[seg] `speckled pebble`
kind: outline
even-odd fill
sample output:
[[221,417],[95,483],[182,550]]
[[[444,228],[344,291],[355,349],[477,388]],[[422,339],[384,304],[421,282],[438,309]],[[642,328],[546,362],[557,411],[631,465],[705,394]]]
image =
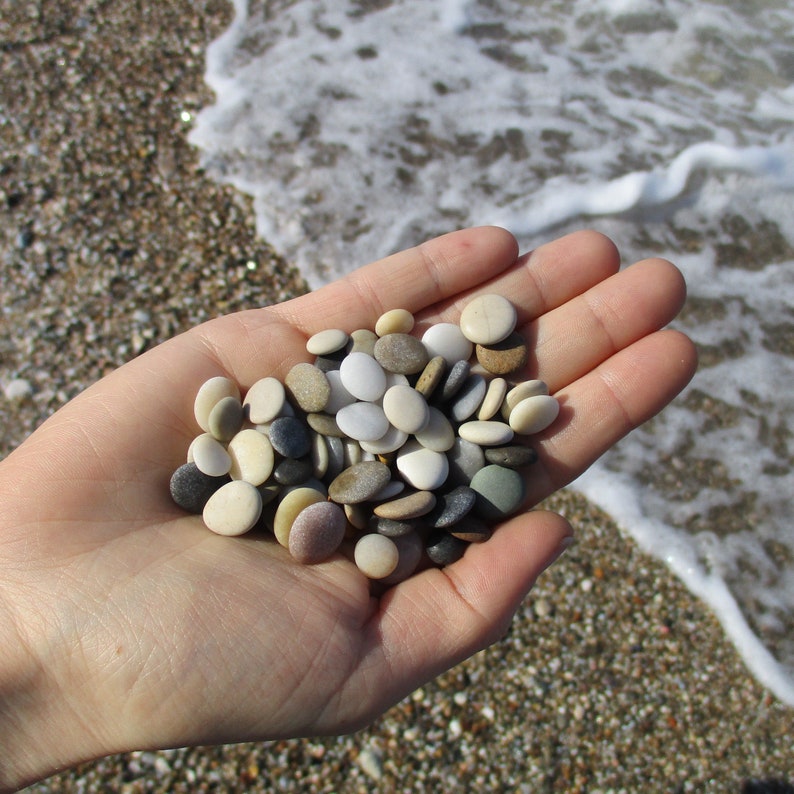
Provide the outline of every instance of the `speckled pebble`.
[[442,566],[450,565],[462,558],[469,544],[462,540],[453,536],[444,530],[434,530],[428,537],[426,541],[426,553],[430,560],[437,565]]
[[415,491],[396,499],[376,505],[373,511],[376,516],[397,520],[407,520],[426,515],[435,507],[437,500],[435,494],[429,491]]
[[551,425],[558,416],[560,408],[559,402],[555,397],[548,395],[536,395],[522,400],[511,410],[509,421],[511,427],[518,433],[525,435],[529,435],[541,432]]
[[289,548],[289,536],[295,519],[307,506],[325,501],[325,495],[319,489],[308,487],[299,487],[289,491],[282,496],[275,513],[273,524],[273,530],[277,541],[285,548]]
[[437,495],[435,508],[427,515],[426,520],[429,525],[435,528],[446,528],[456,524],[473,509],[476,502],[477,494],[473,489],[465,485],[461,485],[448,492]]
[[371,579],[381,579],[390,575],[397,566],[399,558],[398,548],[392,540],[384,535],[378,534],[368,534],[359,538],[354,549],[354,561],[359,570]]
[[442,381],[446,372],[446,363],[442,356],[435,356],[429,360],[423,371],[421,373],[415,385],[415,389],[424,396],[426,400],[429,400]]
[[376,322],[374,330],[377,336],[381,337],[393,333],[400,333],[409,334],[413,328],[415,320],[413,314],[407,310],[398,308],[387,311],[380,316]]
[[186,463],[175,470],[170,480],[170,492],[175,504],[193,514],[201,514],[207,501],[221,486],[230,481],[228,476],[223,475],[216,477],[208,475],[199,470],[195,463]]
[[344,512],[340,506],[332,502],[324,501],[312,504],[306,507],[296,516],[289,533],[288,547],[293,558],[303,564],[316,564],[326,560],[337,551],[344,538],[347,521]]
[[295,417],[280,417],[271,422],[268,434],[273,447],[277,452],[285,457],[294,458],[301,458],[308,454],[311,448],[311,438],[309,430],[303,422]]
[[234,397],[239,400],[240,394],[237,384],[229,378],[222,376],[216,376],[205,381],[198,390],[194,402],[194,415],[197,422],[203,431],[209,432],[209,417],[212,410],[219,401],[226,397]]
[[238,480],[227,483],[220,488],[208,499],[203,511],[203,519],[206,526],[212,531],[220,535],[235,536],[246,533],[255,525],[259,518],[262,510],[262,499],[256,487],[242,480]]
[[485,346],[481,345],[476,345],[476,355],[478,362],[490,372],[496,375],[506,375],[518,371],[527,364],[528,352],[524,338],[515,332],[504,340],[494,345]]
[[374,356],[384,369],[390,372],[408,375],[420,373],[428,363],[430,356],[421,341],[410,335],[401,333],[393,333],[380,338],[374,346]]
[[243,407],[238,397],[232,396],[227,396],[218,401],[211,410],[208,419],[209,432],[220,441],[228,442],[241,429],[244,419]]
[[271,421],[281,413],[286,397],[284,386],[276,377],[264,377],[255,382],[247,391],[243,403],[245,417],[253,424],[263,424]]
[[301,362],[292,367],[285,378],[285,388],[292,399],[304,412],[318,412],[323,411],[330,397],[330,386],[326,373],[312,364],[305,362]]
[[496,521],[501,520],[515,511],[520,506],[525,494],[525,488],[523,478],[515,470],[489,463],[474,475],[470,484],[471,488],[477,492],[475,511],[479,517],[489,521]]
[[466,360],[461,360],[456,362],[450,367],[439,388],[436,393],[436,399],[440,402],[447,402],[453,399],[458,393],[466,382],[471,372],[471,364]]
[[349,504],[354,504],[369,500],[382,489],[391,478],[389,467],[379,461],[365,461],[348,468],[338,475],[329,486],[328,490],[329,496],[334,502]]
[[454,420],[458,422],[463,422],[477,412],[485,396],[487,389],[487,381],[480,375],[471,373],[449,406],[448,410]]

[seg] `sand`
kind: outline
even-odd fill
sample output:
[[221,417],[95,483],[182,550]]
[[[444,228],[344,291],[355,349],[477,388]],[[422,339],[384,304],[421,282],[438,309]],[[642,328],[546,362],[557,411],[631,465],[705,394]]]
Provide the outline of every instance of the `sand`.
[[[502,641],[416,692],[366,730],[349,737],[132,753],[96,761],[32,787],[34,791],[503,791],[792,791],[794,780],[794,711],[782,706],[751,678],[711,614],[661,564],[644,556],[604,515],[573,493],[563,491],[548,502],[574,522],[578,543],[541,579]],[[2,116],[0,177],[3,332],[0,336],[0,388],[14,382],[22,397],[0,397],[3,456],[70,397],[107,372],[171,335],[218,314],[278,302],[306,289],[300,278],[255,232],[248,201],[205,178],[186,139],[192,115],[211,99],[202,81],[204,47],[228,22],[230,7],[218,1],[139,4],[98,2],[16,3],[5,1],[0,15]]]

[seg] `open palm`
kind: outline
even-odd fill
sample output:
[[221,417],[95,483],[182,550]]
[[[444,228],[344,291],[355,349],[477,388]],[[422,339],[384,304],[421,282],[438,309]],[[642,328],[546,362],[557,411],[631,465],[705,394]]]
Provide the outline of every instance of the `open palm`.
[[541,511],[526,512],[504,523],[487,543],[469,547],[463,559],[442,570],[427,570],[373,599],[366,578],[341,555],[321,565],[299,566],[272,538],[216,536],[171,503],[167,483],[197,431],[191,411],[195,391],[209,376],[228,375],[245,389],[265,374],[283,378],[294,363],[307,359],[305,339],[322,328],[371,328],[383,310],[399,307],[412,311],[419,321],[456,320],[465,301],[476,292],[501,292],[519,308],[519,327],[532,348],[526,376],[545,379],[563,407],[557,421],[536,440],[540,461],[529,470],[528,508],[570,481],[623,435],[661,409],[689,381],[695,365],[693,346],[685,336],[663,328],[681,308],[685,290],[678,270],[663,260],[648,260],[618,272],[618,256],[609,240],[589,231],[568,236],[519,258],[513,238],[501,229],[485,228],[456,232],[361,269],[326,288],[278,306],[248,311],[211,321],[157,347],[99,382],[52,417],[0,466],[0,627],[4,644],[0,704],[15,728],[5,780],[17,784],[48,774],[59,766],[122,750],[342,732],[367,723],[414,688],[500,637],[535,578],[562,550],[571,531],[563,518]]

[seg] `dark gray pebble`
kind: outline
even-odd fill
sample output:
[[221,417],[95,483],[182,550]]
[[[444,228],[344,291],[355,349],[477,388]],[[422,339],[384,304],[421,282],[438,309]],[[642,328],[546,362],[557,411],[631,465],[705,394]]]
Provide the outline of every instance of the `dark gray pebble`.
[[283,456],[289,458],[301,458],[309,453],[311,445],[311,438],[307,426],[300,420],[294,417],[280,417],[272,421],[269,430],[269,438],[274,449]]
[[174,471],[170,481],[170,492],[175,503],[184,510],[194,514],[201,514],[209,498],[223,485],[231,481],[228,475],[216,477],[204,474],[193,462],[182,465]]
[[392,538],[403,536],[413,531],[417,525],[416,521],[406,520],[396,520],[380,517],[373,515],[368,524],[370,531]]
[[279,484],[287,486],[302,484],[308,480],[313,474],[313,465],[311,460],[305,458],[301,459],[285,458],[276,465],[273,473],[273,477]]
[[443,379],[440,385],[436,390],[435,397],[438,402],[445,402],[451,400],[460,390],[468,378],[471,367],[468,361],[462,360],[455,363]]
[[471,543],[477,543],[486,541],[491,537],[492,531],[488,525],[483,521],[470,514],[464,517],[463,519],[447,530],[450,534],[459,539]]
[[459,522],[471,511],[475,504],[477,495],[473,489],[465,485],[461,485],[449,492],[437,495],[436,507],[426,516],[425,521],[431,526],[438,529],[451,527]]
[[347,350],[343,349],[333,353],[317,356],[314,363],[317,368],[323,372],[327,372],[340,369],[341,363],[347,354]]
[[428,536],[426,543],[426,553],[430,560],[437,565],[444,566],[452,564],[461,558],[469,544],[443,530],[436,530]]
[[514,469],[533,464],[537,461],[538,457],[536,450],[527,446],[514,445],[503,447],[492,447],[484,449],[485,460],[489,463]]

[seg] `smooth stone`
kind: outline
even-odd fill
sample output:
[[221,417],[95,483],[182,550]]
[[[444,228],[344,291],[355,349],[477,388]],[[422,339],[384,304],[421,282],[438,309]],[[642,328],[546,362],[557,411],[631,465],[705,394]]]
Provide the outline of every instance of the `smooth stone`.
[[491,447],[484,450],[485,458],[487,462],[515,469],[535,463],[538,459],[538,455],[535,449],[527,446],[517,445],[502,447]]
[[311,449],[310,453],[312,464],[312,475],[318,479],[322,479],[328,470],[330,459],[327,443],[324,436],[316,432],[312,436]]
[[444,413],[431,405],[429,409],[429,419],[425,428],[415,434],[415,438],[422,446],[437,452],[445,452],[452,448],[456,437],[454,428]]
[[426,519],[429,525],[435,528],[447,528],[457,523],[472,510],[476,502],[477,494],[473,489],[465,485],[461,485],[448,492],[437,495],[436,507],[427,515]]
[[347,435],[339,426],[337,420],[334,416],[324,413],[311,413],[306,415],[306,421],[311,429],[320,434],[327,437],[332,436],[343,438]]
[[443,356],[435,356],[429,360],[427,364],[421,373],[415,385],[416,391],[423,395],[427,401],[429,400],[444,378],[447,368]]
[[349,393],[343,384],[341,378],[341,370],[333,370],[326,373],[330,388],[330,396],[323,412],[333,415],[337,413],[341,408],[356,402],[356,397]]
[[447,478],[449,467],[446,455],[424,447],[416,440],[412,438],[397,452],[396,466],[405,481],[418,490],[431,491],[441,486]]
[[509,425],[503,422],[490,420],[489,421],[473,420],[460,425],[457,432],[461,438],[481,446],[494,446],[507,444],[513,439],[514,431]]
[[541,432],[550,426],[556,419],[559,413],[560,407],[558,400],[554,397],[549,395],[536,395],[523,400],[516,405],[510,413],[509,423],[515,432],[524,435],[529,435]]
[[383,437],[389,429],[389,421],[380,405],[368,402],[358,402],[341,409],[336,415],[336,423],[345,435],[360,442],[375,441]]
[[525,494],[525,488],[523,478],[515,470],[493,464],[489,464],[478,471],[471,480],[470,487],[477,492],[477,501],[474,509],[478,516],[488,521],[500,520],[514,512],[520,506]]
[[231,459],[229,474],[233,480],[244,480],[255,486],[261,485],[268,479],[273,471],[274,461],[274,450],[268,437],[254,429],[243,429],[230,440],[227,451]]
[[463,519],[454,525],[449,527],[447,531],[453,536],[468,543],[480,543],[489,539],[492,535],[492,531],[488,525],[483,521],[472,515],[466,515]]
[[463,422],[477,412],[487,392],[487,383],[484,377],[476,375],[470,375],[449,406],[449,412],[455,421]]
[[499,411],[502,405],[508,389],[507,381],[504,378],[498,377],[491,380],[488,384],[487,391],[477,414],[477,419],[485,421],[492,419]]
[[205,433],[196,437],[190,445],[190,457],[200,471],[209,476],[218,477],[228,474],[232,462],[229,454],[221,442],[209,433]]
[[301,458],[308,454],[311,448],[311,437],[308,427],[301,421],[295,417],[277,417],[270,425],[268,434],[274,450],[285,457],[294,458]]
[[399,559],[399,553],[398,548],[390,538],[379,534],[367,534],[358,539],[354,549],[354,562],[361,572],[370,579],[382,579],[388,576],[396,569]]
[[399,498],[377,505],[373,511],[376,516],[396,520],[405,520],[427,515],[436,505],[437,499],[435,494],[429,491],[415,491]]
[[330,385],[326,374],[314,365],[307,362],[302,362],[292,366],[285,379],[285,387],[292,400],[306,413],[323,411],[330,397]]
[[343,441],[344,449],[344,460],[346,468],[362,461],[363,459],[363,451],[359,442],[353,439],[346,439]]
[[549,391],[547,384],[541,380],[534,379],[519,383],[507,392],[503,403],[501,412],[505,421],[509,421],[509,414],[516,405],[523,400],[529,397],[539,395],[547,395]]
[[362,503],[356,504],[344,504],[343,508],[348,521],[356,530],[363,531],[367,529],[372,516],[370,506]]
[[380,338],[375,345],[374,352],[375,358],[386,371],[407,375],[420,373],[428,363],[430,356],[421,341],[412,336],[402,333],[392,333]]
[[493,345],[476,345],[476,355],[478,362],[490,372],[496,375],[505,375],[515,372],[526,365],[528,357],[528,352],[525,341],[519,334],[514,332],[504,340]]
[[505,339],[515,330],[517,319],[516,309],[508,299],[498,294],[487,294],[478,296],[470,301],[462,311],[459,322],[461,330],[465,337],[472,342],[485,345],[492,345]]
[[325,481],[330,482],[342,472],[346,468],[345,455],[345,447],[344,442],[341,438],[333,436],[327,436],[326,439],[329,455],[329,462],[328,469],[324,477]]
[[405,490],[405,483],[399,479],[392,479],[376,494],[373,496],[371,501],[376,502],[392,500],[393,499]]
[[241,429],[244,419],[243,407],[238,397],[228,396],[217,402],[211,411],[208,419],[209,431],[218,441],[228,442]]
[[340,350],[326,355],[320,355],[315,357],[314,364],[317,368],[327,374],[340,369],[341,363],[348,353],[344,348]]
[[408,520],[400,520],[381,517],[373,514],[366,525],[371,531],[393,538],[400,537],[415,530],[416,526],[416,522]]
[[197,392],[194,403],[194,416],[198,424],[204,432],[209,432],[209,415],[216,404],[225,397],[234,397],[240,400],[240,392],[237,384],[230,379],[223,376],[216,376],[204,382]]
[[347,344],[350,336],[344,331],[340,329],[326,329],[313,335],[307,340],[306,349],[310,354],[318,356],[326,356],[336,352],[344,348]]
[[415,319],[412,313],[405,309],[397,309],[388,310],[380,316],[376,322],[374,330],[376,335],[380,337],[393,333],[402,333],[406,334],[410,333],[414,326]]
[[367,501],[381,490],[391,478],[391,473],[389,467],[379,461],[363,461],[342,471],[330,484],[328,491],[330,497],[335,503],[353,504]]
[[359,329],[350,333],[350,341],[348,345],[348,353],[359,352],[364,353],[370,356],[374,356],[374,346],[378,339],[377,334],[369,329]]
[[340,369],[341,381],[345,389],[358,400],[373,402],[381,398],[387,388],[386,375],[381,365],[371,356],[361,352],[352,352],[343,361]]
[[461,360],[467,360],[472,356],[473,344],[464,336],[458,324],[448,323],[439,323],[429,327],[422,336],[422,342],[430,358],[441,355],[449,368]]
[[255,425],[268,423],[274,419],[280,414],[285,402],[286,394],[283,383],[275,377],[264,377],[255,382],[248,390],[243,401],[243,406],[246,419]]
[[218,534],[228,536],[237,536],[246,533],[257,523],[262,511],[262,502],[260,494],[256,487],[242,480],[237,480],[225,484],[210,497],[205,505],[202,515],[205,525],[212,531]]
[[337,551],[344,538],[347,522],[344,512],[340,506],[331,502],[324,501],[312,504],[306,507],[296,516],[289,534],[288,546],[290,553],[296,561],[305,564],[317,564],[327,559]]
[[434,530],[428,537],[426,543],[425,550],[430,560],[437,565],[442,566],[450,565],[460,559],[465,552],[469,544],[462,540],[453,536],[444,530]]
[[228,476],[212,476],[204,473],[193,462],[183,464],[174,471],[170,480],[170,492],[173,500],[179,507],[193,514],[201,514],[208,499],[223,485],[230,481]]
[[456,396],[466,382],[470,374],[471,366],[467,360],[460,360],[453,364],[442,381],[440,388],[436,393],[436,397],[439,402],[448,402]]
[[400,449],[406,442],[408,438],[408,434],[394,427],[390,427],[382,437],[373,441],[361,441],[360,445],[363,451],[368,454],[379,455],[388,455]]
[[468,485],[476,473],[486,465],[482,448],[475,444],[457,437],[452,447],[447,453],[450,470],[448,481],[450,485],[464,484]]
[[283,458],[275,467],[273,471],[273,477],[279,484],[287,486],[300,485],[305,483],[313,474],[313,466],[312,461],[308,458],[299,459],[289,458]]
[[297,487],[283,495],[276,510],[273,522],[273,532],[279,544],[289,549],[289,536],[295,519],[304,509],[310,505],[325,501],[325,496],[323,492],[315,488],[307,487]]
[[401,536],[392,538],[399,555],[397,566],[390,575],[381,579],[380,583],[384,585],[394,585],[406,580],[413,574],[418,566],[424,552],[424,545],[421,538],[417,532],[411,532]]
[[430,412],[428,405],[423,395],[409,385],[396,385],[388,389],[384,394],[382,407],[386,417],[391,425],[409,434],[413,434],[422,430],[428,424]]

